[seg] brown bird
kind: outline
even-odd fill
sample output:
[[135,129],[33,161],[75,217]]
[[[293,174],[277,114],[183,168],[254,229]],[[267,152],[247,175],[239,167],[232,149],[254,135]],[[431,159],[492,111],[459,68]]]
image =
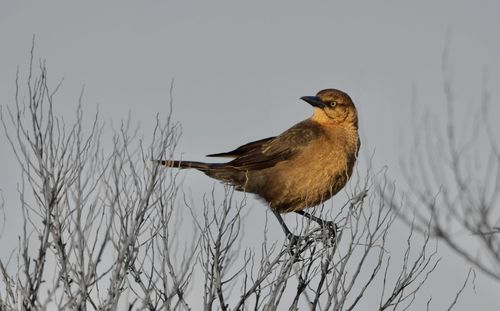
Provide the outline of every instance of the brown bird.
[[177,161],[173,160],[159,161],[162,165],[179,169],[194,168],[213,178],[234,186],[236,190],[253,193],[265,200],[278,219],[288,237],[295,237],[286,226],[279,213],[296,212],[323,225],[329,223],[302,211],[306,208],[315,206],[329,199],[343,188],[351,176],[360,146],[357,112],[352,100],[346,93],[335,89],[325,89],[312,96],[305,96],[300,98],[314,107],[314,112],[311,117],[295,125],[278,136],[271,137],[248,143],[228,152],[206,155],[210,157],[225,157],[234,159],[226,163],[209,163],[189,161]]

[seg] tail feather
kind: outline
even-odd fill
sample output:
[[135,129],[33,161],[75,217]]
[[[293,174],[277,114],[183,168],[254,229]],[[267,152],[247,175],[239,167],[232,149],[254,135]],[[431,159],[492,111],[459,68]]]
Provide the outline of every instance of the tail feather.
[[246,184],[247,177],[245,171],[238,170],[230,166],[225,163],[208,163],[192,161],[164,160],[157,160],[155,162],[168,167],[182,169],[196,169],[202,172],[211,177],[226,183],[236,186],[238,190],[242,190],[242,185]]
[[169,167],[181,169],[187,169],[192,168],[197,169],[202,171],[206,171],[210,169],[211,168],[211,164],[202,162],[190,161],[167,160],[159,160],[155,162],[157,162],[164,166]]

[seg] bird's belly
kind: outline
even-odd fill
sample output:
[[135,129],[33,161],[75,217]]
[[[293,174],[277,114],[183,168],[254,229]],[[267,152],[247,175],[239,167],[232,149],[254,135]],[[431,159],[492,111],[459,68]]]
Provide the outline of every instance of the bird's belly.
[[279,163],[275,166],[267,170],[267,177],[258,194],[268,202],[271,208],[281,212],[288,212],[301,210],[305,208],[315,206],[327,200],[344,187],[352,171],[344,157],[338,155],[326,154],[316,154],[314,157],[300,158]]

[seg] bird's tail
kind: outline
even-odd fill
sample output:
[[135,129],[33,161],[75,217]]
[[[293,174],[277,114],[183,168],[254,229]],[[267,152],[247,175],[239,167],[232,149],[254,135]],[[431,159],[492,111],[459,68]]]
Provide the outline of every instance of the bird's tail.
[[214,178],[221,181],[235,186],[237,190],[243,190],[244,186],[247,180],[247,176],[245,171],[235,169],[226,163],[208,163],[192,161],[164,160],[159,160],[155,162],[168,167],[182,169],[196,169],[204,173],[210,177]]
[[154,162],[156,162],[167,167],[169,167],[181,169],[187,169],[191,168],[200,170],[201,171],[207,171],[211,169],[212,168],[212,164],[208,163],[192,161],[188,161],[168,160],[157,160]]

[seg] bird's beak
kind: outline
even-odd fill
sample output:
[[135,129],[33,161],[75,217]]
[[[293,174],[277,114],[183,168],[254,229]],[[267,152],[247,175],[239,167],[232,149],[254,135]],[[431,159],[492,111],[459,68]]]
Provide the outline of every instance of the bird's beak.
[[325,105],[322,101],[318,96],[304,96],[299,99],[301,99],[313,106],[316,107],[321,108],[321,109],[325,107]]

